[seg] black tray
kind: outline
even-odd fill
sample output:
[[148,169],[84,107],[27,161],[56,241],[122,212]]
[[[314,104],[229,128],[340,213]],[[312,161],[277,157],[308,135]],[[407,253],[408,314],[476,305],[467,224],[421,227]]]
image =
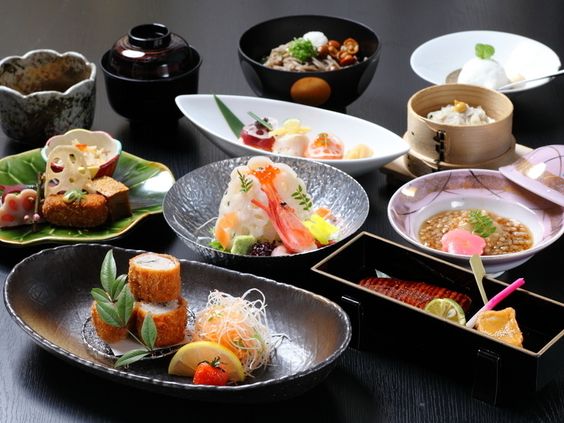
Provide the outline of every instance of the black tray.
[[[472,297],[472,305],[467,317],[472,316],[483,304],[472,273],[466,269],[371,234],[364,231],[314,266],[312,270],[322,276],[323,282],[332,281],[327,295],[347,309],[353,323],[353,338],[350,345],[363,349],[382,349],[392,344],[413,356],[430,355],[450,372],[472,381],[474,396],[491,403],[503,402],[510,395],[537,392],[564,369],[564,304],[521,289],[506,298],[497,308],[513,307],[516,311],[518,322],[524,336],[524,348],[514,347],[477,331],[430,314],[425,311],[359,286],[358,282],[364,277],[375,276],[375,269],[395,278],[424,281],[464,293]],[[508,285],[495,279],[484,278],[484,288],[489,299]]]

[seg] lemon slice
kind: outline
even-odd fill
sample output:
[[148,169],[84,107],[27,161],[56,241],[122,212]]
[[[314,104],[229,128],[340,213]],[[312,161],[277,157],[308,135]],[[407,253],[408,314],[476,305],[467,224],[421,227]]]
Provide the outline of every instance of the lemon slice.
[[206,341],[197,341],[185,345],[178,350],[172,358],[167,373],[175,375],[193,377],[196,367],[203,361],[211,362],[218,356],[223,369],[229,374],[229,380],[236,382],[244,381],[244,371],[241,363],[234,353],[225,347],[217,343]]
[[455,301],[449,298],[436,298],[427,303],[424,310],[430,313],[460,324],[465,325],[466,321],[465,314],[463,310],[459,304]]

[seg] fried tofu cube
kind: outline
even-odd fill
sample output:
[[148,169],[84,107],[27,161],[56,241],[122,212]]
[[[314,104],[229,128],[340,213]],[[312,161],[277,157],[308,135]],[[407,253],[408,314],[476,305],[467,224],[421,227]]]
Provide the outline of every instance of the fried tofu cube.
[[103,177],[95,179],[87,184],[87,191],[97,193],[106,197],[109,211],[110,218],[113,222],[122,218],[132,216],[129,200],[129,188],[122,183],[108,176],[103,176]]

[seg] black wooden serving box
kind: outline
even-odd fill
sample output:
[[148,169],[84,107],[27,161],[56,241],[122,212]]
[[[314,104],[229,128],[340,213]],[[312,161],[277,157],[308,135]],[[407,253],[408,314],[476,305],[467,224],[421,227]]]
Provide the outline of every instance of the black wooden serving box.
[[[400,352],[400,356],[419,360],[471,384],[473,396],[492,403],[502,403],[523,394],[529,395],[539,390],[564,369],[564,304],[522,289],[515,292],[498,305],[496,310],[511,306],[516,310],[518,322],[524,336],[524,348],[513,347],[477,331],[430,314],[422,310],[359,286],[359,281],[366,276],[376,276],[376,270],[399,279],[423,281],[464,293],[472,297],[472,306],[467,316],[471,317],[483,304],[473,274],[468,270],[366,232],[358,235],[311,268],[319,275],[314,281],[319,291],[341,305],[349,314],[353,323],[353,339],[350,345],[361,349]],[[483,284],[489,299],[508,285],[492,278],[484,278]]]

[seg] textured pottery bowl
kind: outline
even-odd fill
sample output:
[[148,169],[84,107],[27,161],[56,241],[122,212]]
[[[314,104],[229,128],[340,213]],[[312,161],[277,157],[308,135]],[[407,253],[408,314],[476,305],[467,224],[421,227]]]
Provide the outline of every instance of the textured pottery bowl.
[[127,35],[119,39],[102,57],[101,64],[105,79],[107,93],[110,104],[115,111],[122,116],[133,121],[152,122],[178,120],[182,115],[175,103],[176,96],[183,94],[196,94],[198,89],[199,70],[202,61],[198,52],[179,36],[171,32],[162,24],[147,24],[133,27]]
[[83,144],[96,147],[107,152],[107,160],[98,164],[88,167],[92,178],[106,176],[112,176],[117,166],[117,163],[122,150],[122,146],[120,141],[113,139],[108,133],[101,131],[91,131],[83,129],[74,129],[62,135],[57,135],[49,139],[46,144],[41,150],[41,156],[47,163],[50,152],[56,147],[60,145],[73,145],[73,143]]
[[[239,59],[246,80],[257,95],[331,109],[342,110],[356,99],[365,91],[372,79],[379,61],[381,43],[374,31],[362,24],[342,18],[326,16],[306,15],[297,15],[277,18],[260,23],[245,31],[239,41]],[[330,39],[343,40],[352,36],[359,44],[360,49],[357,55],[361,60],[356,64],[334,71],[306,72],[297,72],[272,69],[262,64],[272,49],[303,35],[310,31],[321,31]]]
[[368,197],[362,186],[347,174],[333,167],[316,162],[302,159],[281,157],[269,157],[275,162],[285,163],[294,169],[297,174],[307,185],[307,191],[311,198],[315,207],[323,206],[329,208],[338,219],[339,239],[335,244],[307,252],[283,256],[271,257],[244,256],[220,251],[209,246],[210,230],[214,226],[222,197],[229,181],[231,172],[235,167],[246,164],[251,157],[241,157],[212,163],[197,169],[180,178],[167,193],[163,205],[163,211],[166,221],[179,237],[204,260],[215,264],[242,269],[270,269],[275,267],[294,268],[303,265],[311,265],[332,247],[355,233],[363,224],[368,214],[369,208]]
[[[466,168],[477,168],[496,169],[515,160],[515,139],[512,134],[513,105],[507,96],[496,91],[474,85],[456,84],[444,84],[426,88],[419,91],[410,98],[407,105],[407,131],[404,137],[411,147],[409,154],[408,166],[413,173],[418,176],[438,170]],[[435,122],[427,118],[428,114],[456,101],[462,101],[473,107],[481,106],[489,117],[494,118],[494,122],[476,125],[456,125]]]
[[9,138],[36,145],[42,145],[52,136],[64,133],[73,128],[90,128],[93,122],[95,107],[95,88],[96,66],[79,53],[73,52],[59,53],[52,50],[33,50],[22,56],[11,56],[0,61],[0,120],[3,131]]
[[537,253],[556,241],[564,231],[564,209],[528,191],[513,183],[496,170],[463,169],[438,172],[416,178],[399,188],[389,201],[388,208],[388,218],[393,228],[407,241],[430,254],[441,257],[446,260],[468,268],[470,256],[439,251],[421,244],[418,235],[419,229],[424,220],[442,211],[466,209],[485,209],[504,217],[517,219],[529,228],[533,236],[533,245],[530,249],[515,253],[481,256],[486,272],[492,274],[504,271],[520,265]]

